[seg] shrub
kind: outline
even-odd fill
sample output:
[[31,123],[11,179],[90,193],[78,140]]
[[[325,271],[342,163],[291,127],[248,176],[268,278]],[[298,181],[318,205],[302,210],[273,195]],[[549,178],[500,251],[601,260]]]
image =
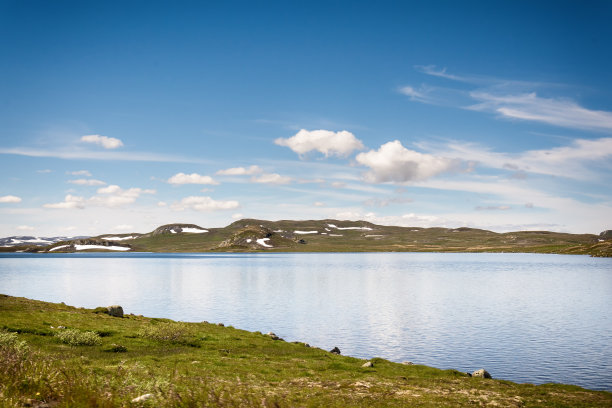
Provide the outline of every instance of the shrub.
[[27,343],[23,340],[19,340],[17,333],[8,332],[4,331],[0,331],[0,348],[11,349],[19,354],[25,353],[28,349]]
[[100,336],[96,333],[92,331],[88,331],[82,332],[78,330],[74,329],[66,329],[59,332],[56,336],[60,341],[66,344],[73,346],[80,346],[85,345],[89,346],[101,344],[101,340]]

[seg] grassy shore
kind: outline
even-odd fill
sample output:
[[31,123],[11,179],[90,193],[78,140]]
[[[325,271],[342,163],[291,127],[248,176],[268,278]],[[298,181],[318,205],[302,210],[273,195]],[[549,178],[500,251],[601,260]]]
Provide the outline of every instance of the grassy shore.
[[[437,369],[418,365],[404,365],[377,358],[372,359],[373,367],[362,367],[366,360],[338,355],[300,343],[290,343],[258,332],[254,333],[210,323],[186,323],[127,314],[122,318],[108,316],[105,308],[87,309],[0,295],[0,407],[74,407],[85,406],[108,407],[139,406],[164,407],[220,406],[253,407],[290,407],[403,406],[426,407],[486,406],[509,407],[612,407],[612,393],[587,390],[576,386],[549,384],[537,386],[493,379],[472,378],[458,371]],[[148,394],[141,402],[132,400]]]

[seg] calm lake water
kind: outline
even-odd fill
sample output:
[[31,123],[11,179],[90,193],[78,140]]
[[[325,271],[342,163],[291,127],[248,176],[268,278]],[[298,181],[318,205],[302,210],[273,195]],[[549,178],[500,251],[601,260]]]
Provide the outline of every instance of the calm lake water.
[[612,259],[557,255],[511,254],[365,253],[317,254],[20,254],[0,255],[0,293],[90,308],[118,303],[129,313],[187,321],[220,322],[250,331],[273,332],[289,341],[300,340],[328,350],[338,345],[343,354],[364,358],[378,357],[470,372],[484,367],[496,378],[533,383],[560,382],[580,385],[587,388],[612,390]]

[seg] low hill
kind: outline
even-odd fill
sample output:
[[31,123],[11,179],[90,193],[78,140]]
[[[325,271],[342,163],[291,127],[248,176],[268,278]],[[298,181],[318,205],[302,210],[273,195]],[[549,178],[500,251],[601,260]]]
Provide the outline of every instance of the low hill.
[[271,333],[249,332],[208,322],[188,323],[133,315],[116,307],[87,309],[0,295],[0,406],[7,407],[303,407],[459,407],[467,406],[514,407],[612,407],[612,392],[592,391],[575,386],[556,384],[532,385],[472,376],[455,370],[443,370],[410,363],[401,364],[378,358],[363,360],[316,348],[300,342],[290,343]]
[[317,220],[295,221],[291,220],[271,221],[251,219],[242,219],[222,228],[206,228],[193,224],[170,224],[159,227],[150,233],[106,234],[91,238],[90,247],[76,246],[75,241],[65,241],[42,247],[32,247],[24,249],[30,252],[71,252],[84,250],[121,251],[125,250],[147,252],[253,252],[257,251],[280,252],[507,252],[571,254],[587,254],[595,256],[612,256],[612,241],[609,230],[601,234],[574,234],[545,231],[522,231],[503,233],[465,227],[457,228],[433,228],[382,226],[363,221]]

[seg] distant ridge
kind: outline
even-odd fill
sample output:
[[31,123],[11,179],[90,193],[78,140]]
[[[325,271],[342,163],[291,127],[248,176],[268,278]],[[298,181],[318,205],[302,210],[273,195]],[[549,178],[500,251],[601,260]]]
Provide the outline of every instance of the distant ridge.
[[152,252],[373,252],[502,252],[580,254],[608,257],[612,256],[612,229],[598,234],[574,234],[545,231],[523,231],[500,233],[467,227],[453,228],[434,228],[383,226],[364,221],[353,221],[329,219],[296,221],[290,220],[271,221],[252,219],[240,219],[223,228],[205,228],[195,224],[179,223],[163,225],[148,233],[105,234],[79,241],[75,239],[66,239],[43,245],[26,244],[0,248],[4,252],[26,251],[31,252],[129,251]]

